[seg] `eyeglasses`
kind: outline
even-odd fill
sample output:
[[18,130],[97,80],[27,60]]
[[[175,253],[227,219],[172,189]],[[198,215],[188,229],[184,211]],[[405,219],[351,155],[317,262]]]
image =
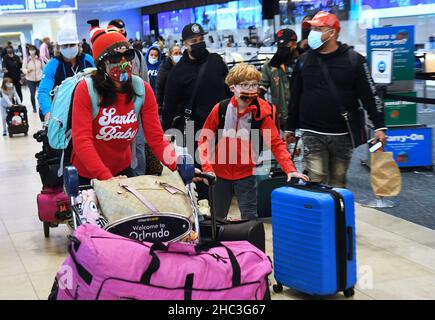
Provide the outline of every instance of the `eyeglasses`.
[[114,64],[117,63],[121,62],[123,57],[128,61],[132,61],[135,57],[135,53],[134,49],[128,49],[127,51],[123,52],[113,51],[104,56],[109,62]]
[[246,83],[241,83],[239,84],[241,88],[245,90],[258,89],[259,84],[257,83],[250,83],[252,84]]

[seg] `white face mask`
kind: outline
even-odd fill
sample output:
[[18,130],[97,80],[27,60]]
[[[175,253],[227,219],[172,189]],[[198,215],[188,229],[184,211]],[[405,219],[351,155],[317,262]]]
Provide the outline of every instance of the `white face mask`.
[[6,87],[10,89],[14,87],[13,83],[8,83],[7,82]]
[[62,55],[67,59],[71,59],[75,58],[78,54],[78,46],[73,46],[75,47],[71,47],[65,48],[60,50]]
[[34,56],[36,53],[36,51],[32,50],[28,52],[31,54],[29,55]]
[[182,57],[182,55],[176,55],[172,56],[172,59],[176,65],[178,62],[179,62]]
[[158,59],[157,58],[153,58],[149,57],[148,60],[148,62],[152,65],[156,65],[154,64],[158,63]]

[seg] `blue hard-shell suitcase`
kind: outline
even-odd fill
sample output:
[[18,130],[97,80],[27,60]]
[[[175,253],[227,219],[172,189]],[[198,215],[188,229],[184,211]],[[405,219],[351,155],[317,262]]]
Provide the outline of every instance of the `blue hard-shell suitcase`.
[[356,269],[355,213],[353,193],[346,189],[337,189],[314,184],[299,184],[280,188],[273,191],[272,196],[272,219],[274,262],[274,272],[277,283],[274,287],[274,292],[281,292],[285,286],[313,296],[325,296],[334,295],[343,290],[345,297],[352,297],[357,280]]

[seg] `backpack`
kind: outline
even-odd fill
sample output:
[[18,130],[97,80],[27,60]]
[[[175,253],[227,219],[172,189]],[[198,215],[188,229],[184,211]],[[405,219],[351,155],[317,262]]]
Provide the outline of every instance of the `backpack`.
[[[71,119],[73,99],[75,90],[79,82],[84,79],[86,82],[92,103],[92,116],[94,120],[97,116],[100,108],[99,103],[100,98],[93,84],[93,80],[90,76],[98,69],[94,68],[87,68],[73,76],[66,79],[52,91],[51,95],[54,96],[50,111],[50,118],[47,124],[49,146],[54,149],[62,150],[62,156],[58,176],[62,175],[65,151],[71,147],[70,144],[72,137]],[[134,109],[138,117],[145,98],[145,89],[143,81],[140,77],[132,75],[133,88],[138,95],[134,100]]]
[[[231,99],[227,99],[219,102],[219,121],[218,130],[223,130],[225,125],[225,119],[227,110]],[[260,107],[257,99],[254,104],[257,108],[256,114],[252,117],[251,126],[251,130],[261,130],[260,129],[263,123],[264,119],[256,120],[260,117],[261,113]],[[276,106],[271,104],[272,112],[270,116],[279,131],[280,129],[280,124]],[[260,136],[259,147],[259,151],[263,150],[263,143],[264,145],[263,139],[261,134]],[[216,137],[215,142],[216,146],[218,144],[218,140]],[[258,154],[260,153],[256,152],[258,156]],[[251,140],[252,142],[252,137]]]

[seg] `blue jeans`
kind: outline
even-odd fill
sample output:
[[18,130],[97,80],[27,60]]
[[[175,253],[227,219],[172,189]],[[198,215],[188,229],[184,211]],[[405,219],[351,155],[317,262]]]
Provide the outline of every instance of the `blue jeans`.
[[1,114],[3,129],[3,133],[7,133],[7,121],[6,123],[7,114],[6,107],[4,107],[1,105],[0,104]]
[[27,84],[30,91],[32,107],[33,107],[33,111],[36,111],[36,99],[35,99],[37,88],[38,90],[39,84],[41,82],[28,81],[27,80]]
[[330,135],[322,135],[309,132],[304,132],[302,138],[304,146],[304,167],[312,181],[330,185],[339,188],[344,188],[346,185],[346,175],[352,157],[353,149],[349,135],[334,136]]

